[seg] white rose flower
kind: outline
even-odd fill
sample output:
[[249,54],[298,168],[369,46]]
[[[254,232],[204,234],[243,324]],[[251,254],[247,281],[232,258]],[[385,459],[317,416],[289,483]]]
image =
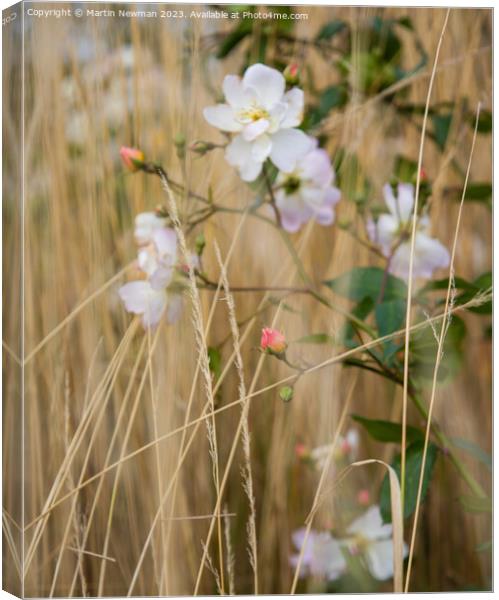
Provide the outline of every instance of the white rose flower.
[[276,180],[277,190],[275,194],[276,202],[281,218],[283,228],[290,232],[296,232],[301,226],[312,218],[322,225],[331,225],[334,221],[335,214],[334,207],[339,201],[341,196],[340,190],[333,186],[335,175],[328,155],[325,150],[317,148],[317,141],[311,138],[312,150],[297,161],[294,170],[288,173],[280,172]]
[[[355,520],[347,529],[347,533],[353,536],[353,540],[348,543],[352,551],[361,552],[366,562],[366,565],[369,571],[374,578],[381,581],[392,578],[394,574],[393,563],[393,551],[392,528],[392,524],[383,524],[381,513],[378,505],[372,505],[365,513]],[[408,547],[404,542],[403,547],[403,554],[405,559],[408,553]]]
[[[338,579],[343,573],[347,566],[345,559],[342,552],[340,543],[328,532],[319,532],[310,530],[302,558],[299,577],[313,576],[331,581]],[[306,528],[302,528],[295,531],[292,535],[293,542],[297,550],[300,551],[305,539]],[[299,553],[290,557],[290,565],[296,568],[299,560]]]
[[255,180],[261,172],[263,164],[268,157],[281,171],[290,172],[295,168],[297,160],[311,149],[309,136],[295,128],[302,122],[304,98],[303,91],[296,87],[285,93],[285,80],[281,72],[261,64],[255,64],[247,69],[242,79],[234,75],[225,76],[223,87],[226,103],[205,108],[203,112],[205,119],[212,125],[223,131],[237,134],[227,147],[225,155],[228,162],[239,170],[242,179],[249,182]]
[[[384,197],[389,212],[380,216],[375,223],[371,218],[367,223],[367,232],[371,241],[379,245],[384,256],[391,257],[389,269],[390,273],[407,280],[409,275],[409,265],[411,249],[411,242],[410,237],[401,243],[393,253],[393,246],[399,240],[401,233],[405,231],[410,236],[412,213],[414,202],[414,190],[412,184],[399,183],[396,198],[391,187],[388,183],[383,188]],[[430,224],[428,215],[420,217],[417,226],[413,263],[413,277],[431,278],[435,269],[448,267],[450,261],[450,253],[438,240],[429,236]]]

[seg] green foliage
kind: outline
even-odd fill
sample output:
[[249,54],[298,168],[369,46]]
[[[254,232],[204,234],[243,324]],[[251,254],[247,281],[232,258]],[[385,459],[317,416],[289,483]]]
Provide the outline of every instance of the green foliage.
[[[411,367],[412,372],[428,382],[432,380],[436,361],[438,343],[433,328],[429,326],[412,334],[410,347]],[[444,382],[457,374],[463,358],[463,344],[466,333],[466,327],[462,319],[453,314],[443,344],[443,358],[440,365],[438,376],[439,381]],[[440,321],[435,329],[438,337],[440,330]]]
[[[352,419],[361,424],[370,436],[377,441],[389,443],[400,443],[402,436],[402,424],[383,420],[370,419],[357,415],[352,415]],[[424,431],[412,426],[406,426],[406,433],[408,443],[424,440]]]
[[[488,182],[472,182],[467,185],[465,196],[465,201],[469,201],[482,202],[491,205],[492,197],[492,184]],[[456,199],[461,200],[461,195],[460,193]]]
[[[492,115],[491,111],[486,110],[482,109],[479,114],[477,131],[483,134],[487,134],[492,132],[492,128],[493,122]],[[475,114],[471,113],[468,118],[471,127],[475,126],[476,117]]]
[[433,124],[433,138],[440,150],[444,150],[450,130],[451,125],[452,121],[452,111],[451,113],[436,114],[431,117]]
[[221,354],[219,349],[214,347],[208,347],[208,357],[210,370],[216,380],[221,374],[222,363],[222,359]]
[[406,298],[407,292],[407,286],[402,280],[392,275],[387,273],[382,269],[378,267],[357,267],[348,272],[343,274],[336,278],[324,282],[331,290],[340,295],[355,301],[359,301],[369,298],[376,303],[384,284],[384,291],[383,298],[385,302],[391,300]]
[[325,24],[320,30],[315,39],[318,42],[326,40],[330,40],[338,34],[348,29],[348,26],[346,22],[338,19],[336,19]]
[[[424,442],[419,440],[409,445],[406,450],[405,496],[403,514],[405,519],[415,512],[422,460]],[[429,442],[427,453],[422,487],[421,502],[423,502],[427,494],[429,485],[437,456],[437,446]],[[391,497],[388,473],[383,480],[380,492],[380,508],[383,520],[387,523],[391,522]],[[400,454],[393,461],[392,466],[396,472],[400,481],[400,468],[401,458]]]
[[[454,303],[457,305],[465,304],[472,300],[476,295],[484,292],[492,288],[492,274],[490,271],[482,274],[470,283],[463,278],[459,277],[454,277],[454,289],[462,291],[454,298]],[[428,282],[420,291],[418,295],[419,300],[425,303],[428,292],[439,290],[447,290],[448,286],[448,278],[445,278]],[[472,306],[467,309],[470,311],[478,314],[489,315],[492,313],[492,301],[490,300],[478,306]],[[444,304],[445,298],[440,300],[439,304]]]

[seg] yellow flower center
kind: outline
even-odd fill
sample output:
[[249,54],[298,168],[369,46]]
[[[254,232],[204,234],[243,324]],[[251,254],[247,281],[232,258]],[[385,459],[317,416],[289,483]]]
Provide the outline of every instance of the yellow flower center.
[[257,121],[261,119],[268,119],[270,116],[268,112],[264,108],[255,105],[243,110],[239,113],[239,117],[241,121],[248,122],[253,122]]

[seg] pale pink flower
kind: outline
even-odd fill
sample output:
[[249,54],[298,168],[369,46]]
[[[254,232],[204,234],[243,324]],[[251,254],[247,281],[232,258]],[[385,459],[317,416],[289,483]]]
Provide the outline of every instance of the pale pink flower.
[[[328,532],[319,532],[310,530],[305,547],[303,552],[299,576],[301,577],[312,576],[325,579],[331,581],[338,579],[346,569],[347,565],[341,549],[340,543]],[[306,528],[302,528],[295,531],[292,535],[292,540],[298,552],[290,557],[290,563],[292,567],[296,568],[298,564],[300,551],[305,541]]]
[[300,227],[311,219],[325,226],[330,225],[334,222],[335,214],[335,205],[339,202],[341,195],[340,189],[334,187],[335,175],[329,156],[326,151],[317,147],[317,141],[310,137],[312,149],[304,156],[298,160],[293,171],[288,173],[280,172],[276,181],[277,189],[275,193],[276,204],[279,210],[283,228],[290,232],[296,232]]
[[262,331],[260,346],[263,351],[265,351],[276,354],[281,354],[286,350],[287,345],[285,337],[282,333],[275,329],[269,328],[263,328]]
[[[381,215],[376,222],[369,218],[366,225],[368,235],[372,242],[379,245],[384,256],[391,257],[389,268],[390,273],[407,280],[409,275],[409,266],[411,250],[411,242],[410,237],[414,199],[414,190],[412,184],[400,183],[397,189],[397,196],[394,195],[391,185],[387,184],[383,187],[384,198],[389,211]],[[448,267],[450,261],[450,255],[446,247],[436,239],[429,236],[430,223],[428,215],[423,215],[418,219],[413,260],[413,277],[431,278],[435,269]],[[394,249],[402,234],[406,235],[406,239]]]
[[[392,528],[392,524],[383,524],[381,513],[378,505],[372,505],[365,513],[351,523],[346,532],[354,538],[348,542],[352,554],[362,553],[369,571],[374,578],[378,580],[386,580],[392,578],[394,573],[393,564],[393,551]],[[403,543],[403,552],[404,558],[408,553],[407,544]]]

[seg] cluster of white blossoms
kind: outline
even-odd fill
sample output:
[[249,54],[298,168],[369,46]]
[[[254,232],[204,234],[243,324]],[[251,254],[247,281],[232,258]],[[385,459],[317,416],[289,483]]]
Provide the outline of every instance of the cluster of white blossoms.
[[[397,189],[397,193],[395,197],[391,184],[385,184],[383,191],[385,202],[389,212],[381,215],[376,222],[372,219],[367,220],[367,233],[372,242],[380,246],[383,255],[389,259],[389,272],[408,281],[411,250],[412,215],[414,204],[414,189],[412,184],[406,183],[399,183]],[[429,236],[430,222],[428,215],[423,215],[418,219],[413,260],[413,277],[431,278],[435,269],[448,267],[450,261],[450,256],[447,248],[436,239]]]
[[225,151],[227,162],[238,169],[242,179],[247,182],[255,181],[261,173],[268,158],[279,171],[276,182],[275,197],[283,228],[294,233],[305,223],[312,218],[322,225],[331,225],[334,220],[334,207],[340,198],[340,191],[333,186],[335,175],[328,155],[324,150],[317,148],[317,141],[297,128],[303,120],[304,92],[296,86],[287,91],[285,77],[277,70],[261,64],[256,64],[249,67],[242,78],[235,75],[227,75],[222,83],[226,103],[204,108],[204,117],[213,126],[225,132],[235,134]]
[[181,287],[176,280],[176,274],[178,265],[177,238],[175,231],[165,225],[165,219],[158,217],[154,212],[147,212],[137,215],[135,221],[135,240],[139,246],[137,264],[145,278],[127,283],[120,288],[119,294],[127,311],[142,316],[142,321],[145,328],[152,327],[158,323],[165,312],[169,323],[173,323],[179,318],[182,307]]
[[[337,539],[327,532],[310,531],[303,553],[300,570],[300,577],[306,577],[311,576],[332,581],[341,577],[347,571],[347,562],[345,558],[345,553],[361,556],[371,576],[377,580],[382,581],[392,578],[394,573],[393,564],[392,524],[383,524],[379,506],[374,504],[363,514],[352,522],[346,531],[346,538]],[[305,529],[301,528],[293,533],[292,539],[295,546],[300,552],[305,539]],[[293,567],[297,567],[300,553],[290,556],[290,562]],[[404,542],[403,548],[404,558],[408,555],[408,548]]]

